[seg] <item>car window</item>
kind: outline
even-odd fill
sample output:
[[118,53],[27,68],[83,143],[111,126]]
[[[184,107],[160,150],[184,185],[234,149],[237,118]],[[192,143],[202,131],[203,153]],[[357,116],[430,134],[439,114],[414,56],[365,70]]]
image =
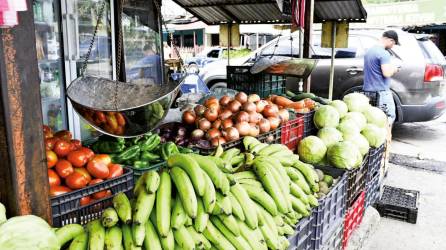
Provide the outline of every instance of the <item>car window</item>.
[[219,50],[211,50],[207,55],[207,57],[214,58],[218,58],[219,56]]
[[418,61],[423,60],[423,56],[416,39],[414,35],[413,34],[405,33],[399,33],[399,41],[401,45],[394,46],[391,50],[392,50],[393,54],[400,58],[403,61],[410,62],[414,62]]
[[[363,56],[364,52],[362,47],[358,36],[354,36],[350,35],[348,39],[348,48],[335,48],[335,58],[352,58],[359,57]],[[312,57],[322,59],[331,57],[331,48],[325,48],[321,47],[321,34],[316,34],[313,38]]]
[[444,56],[440,50],[438,48],[431,40],[426,39],[424,40],[419,40],[418,43],[419,43],[423,53],[424,57],[429,60],[430,63],[438,64],[442,64],[442,65],[446,64],[446,60]]
[[286,55],[288,56],[292,55],[295,57],[297,57],[299,53],[299,41],[297,37],[293,36],[292,37],[288,36],[281,36],[277,40],[273,41],[262,50],[261,49],[260,55],[264,56],[273,55]]

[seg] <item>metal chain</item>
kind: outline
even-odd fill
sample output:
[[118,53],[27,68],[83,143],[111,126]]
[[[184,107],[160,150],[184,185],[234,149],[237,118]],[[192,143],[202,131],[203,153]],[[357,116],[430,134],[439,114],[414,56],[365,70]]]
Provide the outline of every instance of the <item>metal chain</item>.
[[[118,19],[118,34],[117,55],[117,66],[116,64],[117,70],[117,78],[119,81],[119,77],[121,73],[121,69],[122,51],[123,32],[122,31],[122,20],[123,4],[124,0],[120,0],[122,1],[119,1],[119,9],[117,17]],[[118,109],[118,81],[115,81],[114,98],[114,102],[116,112]]]
[[[158,4],[158,0],[153,0],[154,3],[161,18],[161,21],[167,33],[168,31],[168,30],[166,22],[165,22],[163,17],[161,13],[161,8],[159,2]],[[180,67],[183,68],[184,64],[183,59],[182,59],[180,54],[178,50],[173,41],[173,36],[172,39],[172,46],[175,52],[179,59]],[[162,29],[160,32],[162,33]]]
[[83,77],[87,67],[87,63],[90,57],[91,52],[95,41],[98,29],[102,19],[106,3],[106,0],[104,0],[99,11],[99,13],[97,13],[98,17],[96,25],[94,31],[92,39],[90,43],[89,48],[86,55],[85,59],[81,68],[81,77],[82,75]]

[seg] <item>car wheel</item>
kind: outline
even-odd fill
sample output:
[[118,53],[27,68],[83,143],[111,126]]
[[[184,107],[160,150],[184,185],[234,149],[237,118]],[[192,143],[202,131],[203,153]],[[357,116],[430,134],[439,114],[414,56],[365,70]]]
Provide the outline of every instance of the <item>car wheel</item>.
[[219,81],[214,83],[210,86],[210,90],[213,92],[216,92],[214,91],[220,88],[227,88],[227,83],[222,81]]

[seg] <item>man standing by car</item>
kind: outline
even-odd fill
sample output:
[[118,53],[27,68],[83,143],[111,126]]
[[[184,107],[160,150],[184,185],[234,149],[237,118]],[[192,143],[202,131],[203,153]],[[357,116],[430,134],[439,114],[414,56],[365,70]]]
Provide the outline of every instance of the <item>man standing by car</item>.
[[386,112],[389,118],[389,122],[391,125],[395,121],[396,115],[396,110],[392,92],[390,89],[390,79],[399,69],[391,63],[391,56],[388,50],[392,48],[395,45],[400,45],[398,39],[398,34],[392,30],[384,32],[378,44],[372,48],[368,49],[364,57],[364,80],[363,91],[372,93],[369,94],[374,94],[379,97],[380,103],[377,103],[378,107],[382,109]]

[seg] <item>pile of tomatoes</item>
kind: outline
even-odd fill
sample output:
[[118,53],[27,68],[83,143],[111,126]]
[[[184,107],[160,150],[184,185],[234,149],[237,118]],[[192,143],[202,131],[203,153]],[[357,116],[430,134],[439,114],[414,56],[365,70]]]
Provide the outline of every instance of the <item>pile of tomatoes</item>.
[[[59,131],[54,134],[49,126],[44,126],[43,129],[45,137],[45,143],[49,182],[50,186],[50,195],[55,196],[59,195],[99,183],[109,179],[117,177],[122,175],[124,171],[121,165],[112,163],[110,155],[104,154],[95,154],[91,149],[82,146],[81,141],[72,139],[72,134],[68,131]],[[111,190],[103,190],[81,199],[81,205],[85,205],[95,200],[101,199],[111,195]]]

